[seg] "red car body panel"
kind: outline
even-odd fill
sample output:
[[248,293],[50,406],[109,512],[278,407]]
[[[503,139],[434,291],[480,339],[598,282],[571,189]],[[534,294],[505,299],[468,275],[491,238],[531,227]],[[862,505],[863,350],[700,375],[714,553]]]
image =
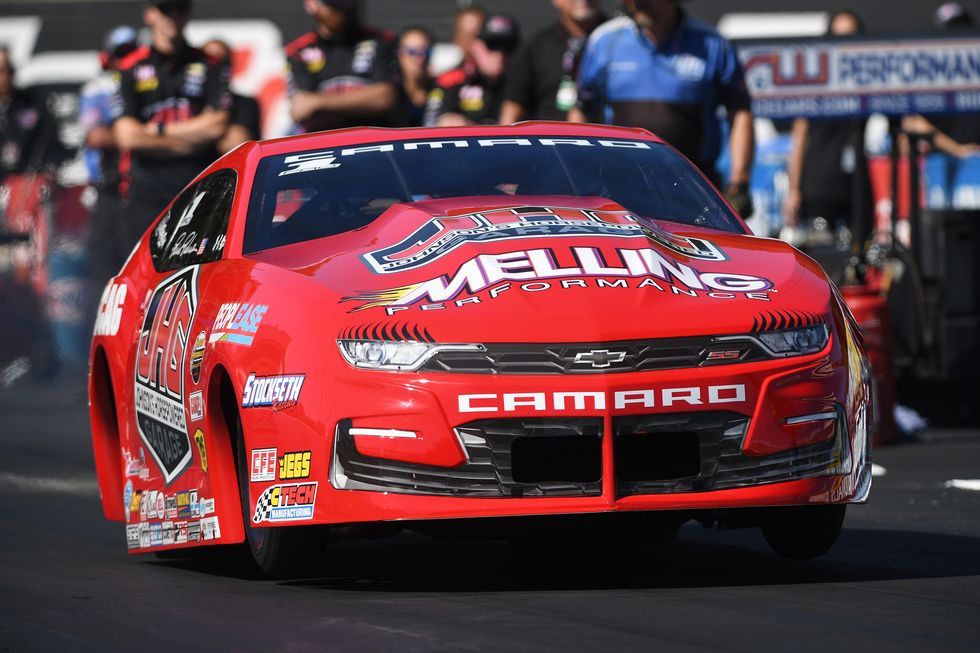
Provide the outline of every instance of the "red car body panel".
[[[242,247],[250,191],[259,159],[277,154],[420,138],[552,136],[659,140],[645,131],[587,125],[528,123],[515,126],[409,130],[353,129],[247,144],[220,159],[197,179],[227,167],[239,172],[221,260],[157,273],[147,252],[152,228],[105,292],[93,340],[90,399],[95,458],[106,518],[125,522],[131,552],[242,541],[245,535],[232,442],[222,404],[221,383],[234,389],[250,466],[248,520],[272,499],[284,519],[256,523],[257,527],[339,523],[643,510],[679,510],[864,501],[871,474],[865,456],[870,396],[861,337],[851,315],[817,264],[781,241],[659,221],[665,239],[705,239],[724,253],[724,260],[697,260],[645,236],[517,238],[484,243],[466,242],[424,266],[381,275],[364,261],[381,247],[401,242],[431,220],[518,206],[541,206],[614,215],[625,210],[610,200],[565,197],[463,198],[395,205],[366,228],[243,256]],[[339,427],[413,432],[415,437],[351,436],[360,456],[449,469],[464,464],[468,455],[454,429],[476,419],[597,418],[603,425],[601,490],[595,496],[471,497],[340,489],[330,479]],[[738,334],[822,320],[831,331],[827,346],[816,354],[759,361],[614,374],[565,375],[379,371],[353,368],[341,355],[336,341],[362,334],[424,333],[438,343],[593,343]],[[723,410],[749,419],[742,446],[744,457],[763,457],[831,441],[837,421],[785,422],[792,416],[832,413],[840,407],[851,454],[842,473],[716,490],[624,495],[617,488],[612,431],[617,417],[653,413],[665,415]],[[154,440],[169,463],[162,464],[136,423],[140,408],[186,425],[186,441],[171,434]],[[507,272],[507,260],[527,259],[550,247],[558,259],[539,264],[527,279],[492,280]],[[247,392],[265,377],[280,377],[272,404],[243,407]],[[609,265],[618,250],[651,248],[669,268],[643,263]],[[602,253],[585,269],[567,255],[574,246]],[[480,255],[502,268],[462,279]],[[165,400],[140,389],[149,377]],[[459,288],[438,292],[461,278]]]

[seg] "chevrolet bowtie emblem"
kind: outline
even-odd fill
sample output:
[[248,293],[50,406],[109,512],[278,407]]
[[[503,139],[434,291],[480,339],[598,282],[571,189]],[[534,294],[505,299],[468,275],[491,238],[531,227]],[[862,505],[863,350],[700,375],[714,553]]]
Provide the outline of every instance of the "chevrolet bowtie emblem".
[[606,350],[592,350],[588,352],[581,352],[575,355],[574,364],[586,363],[590,363],[593,368],[606,368],[615,363],[620,363],[625,360],[626,352],[619,351],[613,352]]

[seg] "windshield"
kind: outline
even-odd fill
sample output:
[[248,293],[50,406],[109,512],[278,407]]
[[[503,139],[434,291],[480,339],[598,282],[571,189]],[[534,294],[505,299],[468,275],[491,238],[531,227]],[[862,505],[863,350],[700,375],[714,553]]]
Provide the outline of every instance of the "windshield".
[[665,145],[649,141],[543,137],[471,138],[401,141],[353,146],[266,157],[259,164],[248,211],[244,249],[248,253],[351,231],[369,225],[394,204],[436,199],[477,196],[543,196],[602,197],[616,202],[641,219],[659,219],[743,234],[743,227],[712,188],[689,162]]

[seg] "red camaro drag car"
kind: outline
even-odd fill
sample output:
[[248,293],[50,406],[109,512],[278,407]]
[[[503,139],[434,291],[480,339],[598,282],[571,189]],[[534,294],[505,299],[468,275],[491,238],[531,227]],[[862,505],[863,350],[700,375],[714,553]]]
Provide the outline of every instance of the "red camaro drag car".
[[124,524],[131,553],[246,541],[261,568],[273,574],[318,555],[328,525],[440,527],[454,523],[510,524],[542,518],[615,520],[638,533],[650,522],[673,530],[685,520],[761,526],[775,551],[797,559],[821,555],[835,542],[847,504],[866,501],[870,486],[868,369],[858,328],[833,285],[815,262],[781,241],[756,238],[703,176],[670,146],[643,130],[553,123],[526,123],[514,126],[447,129],[351,129],[245,144],[214,163],[180,194],[152,226],[103,294],[91,351],[90,398],[94,450],[105,515]]

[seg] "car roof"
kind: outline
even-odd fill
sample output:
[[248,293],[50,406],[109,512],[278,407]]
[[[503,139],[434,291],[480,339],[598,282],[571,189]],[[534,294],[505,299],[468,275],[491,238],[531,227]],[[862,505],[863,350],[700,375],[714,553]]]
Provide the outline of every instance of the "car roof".
[[456,137],[493,137],[497,138],[515,136],[585,137],[619,139],[636,139],[663,142],[659,137],[644,129],[592,124],[548,121],[527,121],[505,126],[430,127],[426,128],[398,128],[360,127],[310,133],[262,141],[257,144],[261,156],[266,156],[349,145],[423,139],[446,139]]

